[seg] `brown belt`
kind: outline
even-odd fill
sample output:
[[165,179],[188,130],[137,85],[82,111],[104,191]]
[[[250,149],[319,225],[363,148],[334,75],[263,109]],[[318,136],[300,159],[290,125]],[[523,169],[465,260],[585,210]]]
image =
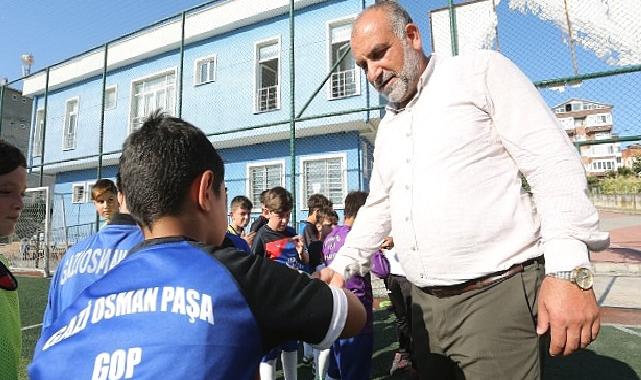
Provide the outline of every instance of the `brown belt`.
[[544,260],[543,256],[540,256],[521,263],[513,265],[508,270],[493,273],[476,279],[469,280],[463,283],[449,286],[435,286],[419,288],[424,292],[436,296],[440,298],[458,295],[471,291],[481,289],[503,281],[519,273],[523,272],[526,266],[535,263],[543,264]]

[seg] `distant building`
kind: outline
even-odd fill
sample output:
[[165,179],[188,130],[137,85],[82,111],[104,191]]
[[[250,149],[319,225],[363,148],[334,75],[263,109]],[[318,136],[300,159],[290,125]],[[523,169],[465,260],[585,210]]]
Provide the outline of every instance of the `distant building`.
[[[553,110],[572,142],[585,141],[605,140],[617,137],[612,134],[613,125],[612,114],[613,105],[606,104],[588,100],[576,99],[571,99],[553,107]],[[580,151],[582,162],[588,175],[593,176],[604,176],[607,171],[616,170],[623,166],[621,144],[617,142],[611,142],[592,145],[581,146]]]
[[23,152],[27,155],[29,144],[30,124],[32,108],[32,99],[22,95],[20,91],[8,86],[4,88],[4,95],[2,101],[2,115],[0,137],[19,148]]
[[641,144],[633,144],[621,150],[623,166],[630,168],[632,168],[634,162],[637,157],[641,157]]

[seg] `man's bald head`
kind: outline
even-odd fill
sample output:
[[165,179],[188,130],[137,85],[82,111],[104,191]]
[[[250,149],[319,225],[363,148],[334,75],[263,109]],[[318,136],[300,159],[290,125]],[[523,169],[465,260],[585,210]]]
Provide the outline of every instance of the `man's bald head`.
[[386,17],[392,30],[398,39],[405,39],[407,35],[405,27],[407,24],[414,23],[408,12],[395,1],[379,1],[365,9],[356,19],[354,23],[354,30],[361,19],[371,15],[370,12],[382,12]]

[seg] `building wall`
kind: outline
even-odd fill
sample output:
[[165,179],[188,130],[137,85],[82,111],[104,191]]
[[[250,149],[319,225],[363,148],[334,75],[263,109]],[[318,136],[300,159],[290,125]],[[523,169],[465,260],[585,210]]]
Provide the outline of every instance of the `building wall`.
[[[289,21],[286,14],[185,46],[183,83],[183,118],[209,133],[218,133],[261,124],[287,121],[290,115],[288,58],[289,40]],[[95,77],[49,93],[45,145],[45,161],[49,162],[81,157],[97,153],[100,118],[102,77]],[[341,1],[335,0],[307,7],[296,13],[296,110],[300,109],[330,69],[328,59],[328,21],[356,15],[361,9],[361,1]],[[116,86],[117,104],[116,109],[105,111],[104,152],[117,151],[129,132],[132,81],[169,70],[177,70],[179,63],[179,50],[175,50],[108,72],[106,87]],[[272,38],[280,38],[280,81],[281,101],[280,108],[271,112],[256,113],[254,109],[254,97],[256,70],[255,49],[257,42]],[[367,82],[361,71],[357,69],[360,85],[358,95],[329,101],[326,88],[321,91],[304,115],[312,115],[382,104],[376,91],[366,91]],[[213,142],[234,139],[228,146],[264,141],[266,135],[287,133],[290,126],[286,124],[228,135],[212,137]],[[77,97],[79,101],[77,140],[75,149],[63,150],[62,146],[66,101]],[[216,81],[202,85],[194,86],[194,63],[197,58],[214,54],[217,60]],[[298,128],[319,127],[380,117],[380,112],[361,113],[352,114],[298,123]],[[42,94],[35,99],[34,110],[42,108],[44,101]],[[369,92],[369,101],[365,96]]]
[[28,151],[29,138],[31,115],[32,99],[28,97],[22,96],[21,92],[10,87],[5,87],[2,102],[2,109],[1,132],[0,137],[17,147],[27,156]]

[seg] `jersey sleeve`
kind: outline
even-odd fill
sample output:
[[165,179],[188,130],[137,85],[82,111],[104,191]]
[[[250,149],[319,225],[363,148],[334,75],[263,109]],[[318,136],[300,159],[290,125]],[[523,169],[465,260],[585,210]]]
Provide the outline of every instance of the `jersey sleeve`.
[[323,347],[328,347],[338,338],[344,327],[347,315],[347,299],[343,290],[330,287],[321,281],[255,255],[242,257],[233,254],[233,250],[218,250],[213,253],[216,258],[226,266],[236,280],[256,320],[261,333],[264,349],[269,349],[280,343],[291,340],[302,340]]

